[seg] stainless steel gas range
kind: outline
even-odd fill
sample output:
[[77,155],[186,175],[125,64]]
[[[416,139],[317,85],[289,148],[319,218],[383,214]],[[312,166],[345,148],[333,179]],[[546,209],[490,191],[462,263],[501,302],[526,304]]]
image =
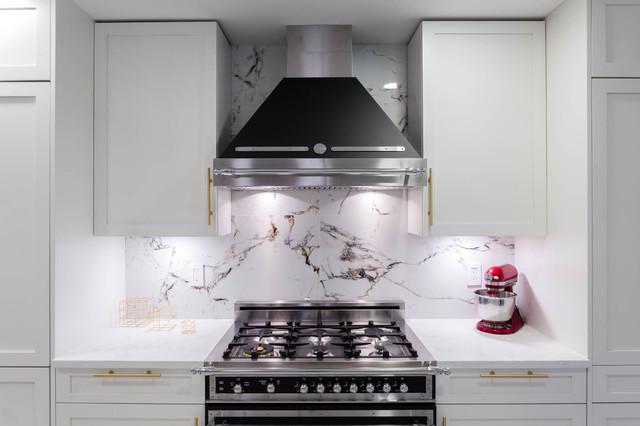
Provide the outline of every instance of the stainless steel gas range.
[[305,302],[238,302],[235,306],[235,322],[206,360],[203,367],[193,371],[207,375],[206,402],[208,425],[418,425],[433,426],[435,417],[435,375],[449,373],[448,369],[440,367],[404,321],[404,301]]

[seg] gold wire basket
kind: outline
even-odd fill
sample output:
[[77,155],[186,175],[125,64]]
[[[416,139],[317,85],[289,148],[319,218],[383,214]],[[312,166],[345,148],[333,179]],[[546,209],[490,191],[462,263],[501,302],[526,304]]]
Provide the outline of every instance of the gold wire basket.
[[153,311],[152,320],[150,326],[150,330],[163,331],[169,331],[176,327],[177,323],[177,308],[173,305],[166,304],[164,305],[157,305],[153,307]]
[[185,320],[181,321],[181,333],[184,334],[191,334],[195,333],[196,327],[195,320]]
[[152,297],[130,297],[119,302],[119,327],[142,327],[147,326],[150,322],[154,305]]

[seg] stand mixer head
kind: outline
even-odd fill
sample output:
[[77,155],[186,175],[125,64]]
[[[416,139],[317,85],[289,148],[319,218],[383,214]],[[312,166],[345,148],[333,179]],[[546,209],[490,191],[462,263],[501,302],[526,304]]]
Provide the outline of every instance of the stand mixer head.
[[493,334],[512,334],[518,331],[525,324],[515,304],[516,295],[513,291],[513,286],[516,284],[518,272],[514,266],[509,264],[499,265],[488,269],[484,275],[486,288],[477,290],[475,292],[477,310],[482,319],[477,324],[476,328],[481,331]]

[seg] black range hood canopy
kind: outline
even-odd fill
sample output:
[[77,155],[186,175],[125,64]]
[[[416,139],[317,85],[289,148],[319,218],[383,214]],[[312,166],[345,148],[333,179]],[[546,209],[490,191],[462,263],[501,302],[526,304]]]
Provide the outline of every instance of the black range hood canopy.
[[405,137],[359,81],[351,75],[351,26],[292,26],[288,28],[287,72],[288,76],[281,81],[229,145],[214,162],[214,185],[239,189],[266,187],[289,188],[361,187],[366,188],[401,188],[427,185],[426,160],[422,158],[420,147],[413,146]]

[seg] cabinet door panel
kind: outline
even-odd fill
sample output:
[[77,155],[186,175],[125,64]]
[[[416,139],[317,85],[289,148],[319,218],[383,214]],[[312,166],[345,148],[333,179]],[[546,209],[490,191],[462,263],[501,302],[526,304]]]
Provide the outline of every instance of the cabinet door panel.
[[10,81],[41,80],[50,80],[50,0],[1,0],[0,5],[0,80]]
[[596,402],[640,402],[640,366],[609,366],[603,367],[595,366],[593,369],[593,400]]
[[592,56],[593,64],[592,71],[594,77],[640,77],[640,43],[636,42],[640,39],[640,0],[592,0]]
[[640,404],[593,404],[593,420],[592,424],[595,426],[637,426],[640,422]]
[[0,269],[3,275],[0,284],[0,366],[47,366],[49,362],[49,167],[50,162],[49,143],[50,133],[49,83],[0,83],[0,242]]
[[214,226],[208,226],[207,168],[211,167],[223,123],[217,123],[222,116],[218,110],[217,96],[224,97],[224,86],[218,94],[216,84],[220,65],[228,62],[217,60],[217,50],[225,45],[219,39],[224,37],[215,23],[122,23],[96,24],[95,37],[95,233],[99,235],[186,236],[215,235]]
[[432,170],[432,205],[433,225],[428,227],[431,235],[542,235],[546,233],[546,126],[545,87],[545,28],[543,22],[424,22],[422,26],[423,52],[423,136],[424,152]]
[[640,321],[640,313],[636,301],[640,296],[640,264],[637,260],[637,243],[640,239],[640,192],[636,189],[640,178],[638,163],[640,156],[640,144],[637,136],[640,132],[640,81],[630,80],[594,80],[593,85],[593,247],[593,356],[595,365],[640,364],[640,335],[637,331],[637,325]]
[[204,405],[117,404],[68,404],[58,403],[56,407],[56,426],[191,426],[204,425]]
[[437,426],[444,425],[443,419],[446,419],[446,426],[584,426],[586,422],[586,404],[559,404],[555,405],[441,405],[437,406],[438,417]]
[[0,368],[0,425],[40,426],[49,424],[49,368]]

